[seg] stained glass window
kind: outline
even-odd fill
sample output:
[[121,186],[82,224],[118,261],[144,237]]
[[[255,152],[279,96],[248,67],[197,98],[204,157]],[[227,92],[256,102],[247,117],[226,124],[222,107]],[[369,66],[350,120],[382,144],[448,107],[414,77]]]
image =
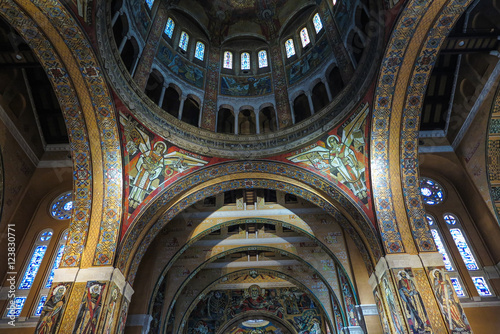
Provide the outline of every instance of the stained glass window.
[[227,69],[232,69],[233,57],[231,52],[229,51],[225,51],[224,54],[224,62],[223,67]]
[[164,32],[169,38],[172,38],[174,29],[175,27],[175,22],[170,18],[168,18],[167,23],[165,27]]
[[301,40],[303,48],[304,47],[305,47],[310,43],[310,39],[308,33],[307,28],[303,28],[300,32]]
[[262,50],[258,52],[259,68],[269,67],[268,66],[267,52],[264,50]]
[[199,60],[203,61],[204,57],[205,49],[205,44],[199,41],[196,43],[195,54],[195,58],[199,59]]
[[45,231],[41,233],[39,237],[39,240],[43,242],[45,241],[49,241],[51,238],[53,233],[50,231]]
[[42,295],[40,298],[38,305],[34,313],[34,316],[40,316],[42,312],[43,308],[44,305],[47,299],[47,295]]
[[26,296],[22,296],[20,297],[15,297],[14,300],[13,304],[10,304],[7,312],[6,317],[10,317],[14,316],[15,317],[19,317],[20,314],[25,302],[27,298]]
[[439,253],[441,253],[443,257],[443,260],[445,265],[445,269],[448,271],[452,271],[453,269],[451,262],[444,246],[437,230],[435,229],[431,229],[431,232],[435,242],[436,246],[438,249]]
[[451,281],[454,288],[456,292],[458,297],[464,297],[466,296],[463,290],[460,282],[458,278],[450,278]]
[[250,68],[250,54],[247,52],[243,52],[241,55],[241,69],[244,70],[249,70]]
[[463,235],[461,229],[454,228],[449,230],[457,247],[468,270],[479,270],[478,266],[470,249]]
[[62,220],[70,219],[73,207],[72,192],[66,192],[58,197],[53,201],[51,205],[50,210],[52,217],[57,219]]
[[433,205],[441,203],[444,199],[444,191],[442,187],[436,182],[430,179],[426,178],[421,178],[420,183],[420,187],[422,198],[425,203],[429,205]]
[[182,31],[179,43],[179,46],[182,50],[187,51],[188,44],[189,40],[189,35],[184,31]]
[[30,289],[32,285],[41,263],[47,249],[47,245],[38,245],[35,249],[31,258],[28,266],[22,279],[18,289]]
[[287,58],[289,58],[295,55],[295,51],[294,44],[292,39],[288,39],[285,43],[285,46]]
[[54,277],[54,273],[57,268],[58,268],[64,251],[64,247],[65,245],[64,244],[59,246],[58,252],[52,266],[52,268],[46,283],[45,286],[45,288],[50,288]]
[[426,215],[426,218],[429,226],[433,226],[435,222],[433,217],[429,215]]
[[321,19],[318,12],[313,17],[313,23],[316,33],[319,33],[322,29],[323,27]]
[[457,224],[457,219],[454,215],[450,214],[445,214],[444,217],[445,222],[449,225],[453,225]]
[[477,290],[480,296],[492,296],[492,294],[488,287],[484,278],[485,277],[472,277],[472,279]]
[[145,0],[146,3],[149,9],[151,9],[153,5],[154,1],[155,0]]

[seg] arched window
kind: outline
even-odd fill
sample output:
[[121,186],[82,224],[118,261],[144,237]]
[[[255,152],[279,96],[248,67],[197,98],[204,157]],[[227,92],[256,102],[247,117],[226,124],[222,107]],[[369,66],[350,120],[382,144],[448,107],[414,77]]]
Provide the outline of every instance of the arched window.
[[294,44],[292,39],[288,39],[285,43],[285,47],[287,58],[289,58],[295,55],[295,49]]
[[323,26],[321,19],[318,12],[313,17],[313,23],[315,30],[317,34],[322,30]]
[[267,52],[264,50],[262,50],[258,52],[258,54],[259,68],[263,68],[268,67],[268,65]]
[[182,30],[180,39],[179,44],[179,46],[182,50],[187,51],[189,39],[189,35],[184,31],[183,32]]
[[442,239],[441,235],[435,222],[435,218],[430,215],[426,215],[426,218],[432,234],[434,240],[440,254],[441,253],[442,254],[444,263],[445,263],[445,269],[448,271],[453,271],[454,269],[453,265],[451,261]]
[[53,257],[50,267],[51,268],[45,278],[44,283],[41,289],[39,294],[37,306],[33,312],[33,316],[40,316],[43,309],[43,305],[44,305],[47,298],[48,293],[53,281],[54,277],[55,270],[58,268],[61,261],[67,239],[68,234],[68,230],[65,230],[62,234],[59,240],[58,244],[56,248],[56,252]]
[[54,232],[50,229],[45,229],[39,233],[33,247],[29,261],[23,271],[22,278],[16,290],[13,307],[8,307],[7,310],[6,317],[19,317],[19,316],[26,301],[29,291],[32,286],[45,254],[49,243]]
[[241,69],[244,70],[250,70],[250,55],[248,52],[244,52],[242,53],[241,54]]
[[167,21],[167,23],[164,30],[164,33],[171,39],[173,35],[173,33],[175,26],[175,22],[169,17]]
[[154,0],[145,0],[145,2],[148,8],[151,10],[154,3]]
[[332,2],[335,7],[337,0],[333,0]]
[[223,67],[223,68],[230,69],[232,69],[233,60],[233,56],[231,52],[230,51],[226,51],[225,50],[224,55],[223,62],[224,60]]
[[205,49],[205,44],[199,41],[196,43],[195,54],[195,58],[199,59],[199,60],[203,61],[204,57]]
[[300,31],[300,35],[303,48],[305,48],[310,42],[310,40],[308,32],[306,27],[305,27]]
[[66,220],[71,218],[72,209],[73,207],[72,192],[70,191],[61,195],[55,199],[52,203],[50,207],[50,212],[53,218],[61,220]]
[[422,198],[425,203],[429,205],[435,205],[441,203],[444,199],[444,191],[441,185],[435,181],[424,177],[420,179],[420,187]]

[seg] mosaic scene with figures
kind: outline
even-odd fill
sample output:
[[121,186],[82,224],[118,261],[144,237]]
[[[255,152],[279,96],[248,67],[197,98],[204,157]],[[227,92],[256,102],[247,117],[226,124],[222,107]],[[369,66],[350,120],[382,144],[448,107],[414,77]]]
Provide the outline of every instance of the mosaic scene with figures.
[[0,334],[367,334],[496,333],[500,327],[500,0],[119,0],[54,0],[44,1],[6,0],[0,4]]

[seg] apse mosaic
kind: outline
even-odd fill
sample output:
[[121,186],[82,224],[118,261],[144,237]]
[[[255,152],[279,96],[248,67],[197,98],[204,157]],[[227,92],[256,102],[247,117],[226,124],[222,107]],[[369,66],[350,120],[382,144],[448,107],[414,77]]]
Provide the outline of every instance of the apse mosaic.
[[[299,59],[290,65],[286,66],[286,71],[288,83],[290,86],[295,84],[312,72],[322,64],[323,64],[324,60],[330,57],[332,52],[330,45],[326,37],[316,43],[312,49]],[[288,55],[288,48],[287,53]]]
[[203,166],[207,164],[209,159],[180,149],[159,137],[154,135],[136,121],[131,116],[127,117],[121,113],[120,118],[120,124],[123,135],[125,164],[125,170],[128,177],[126,181],[127,191],[126,189],[125,211],[130,215],[147,199],[152,197],[157,189],[162,188],[166,181],[172,181],[180,175],[186,173],[194,168]]
[[[288,331],[283,331],[281,327],[274,322],[262,319],[251,319],[243,322],[237,325],[230,327],[227,331],[228,334],[281,334],[288,333]],[[321,333],[321,329],[318,322],[316,324],[317,329],[315,328],[310,331],[310,334],[317,334]]]
[[368,104],[365,103],[338,127],[331,131],[317,142],[300,150],[284,155],[286,160],[313,171],[319,173],[328,179],[336,183],[345,191],[353,195],[357,198],[366,214],[372,218],[374,217],[370,209],[371,205],[371,196],[368,184],[368,161],[369,157],[367,153],[368,145],[367,135],[368,127],[367,117],[369,112]]
[[228,96],[259,96],[269,94],[273,91],[272,87],[273,87],[272,83],[271,76],[269,75],[258,77],[250,77],[228,76],[221,75],[220,80],[220,94]]
[[157,55],[157,59],[164,65],[172,72],[181,79],[199,88],[203,88],[205,79],[205,70],[188,62],[181,56],[172,51],[170,47],[163,39],[158,48]]
[[200,300],[189,316],[187,323],[189,334],[207,334],[216,333],[222,324],[236,316],[248,311],[258,311],[271,314],[285,320],[291,324],[298,333],[317,333],[326,332],[324,320],[318,307],[308,294],[294,287],[282,288],[265,289],[255,284],[246,289],[220,290],[212,291]]

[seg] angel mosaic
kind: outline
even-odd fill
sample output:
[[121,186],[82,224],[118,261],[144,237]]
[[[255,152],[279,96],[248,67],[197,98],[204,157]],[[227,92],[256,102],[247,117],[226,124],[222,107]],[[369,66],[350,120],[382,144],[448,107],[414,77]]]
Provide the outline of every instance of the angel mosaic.
[[[129,213],[133,212],[144,200],[148,195],[161,185],[165,181],[176,174],[181,173],[191,168],[204,165],[208,162],[185,153],[180,152],[177,148],[171,147],[164,141],[155,137],[133,119],[121,117],[121,123],[123,127],[124,134],[129,161],[128,165],[129,183]],[[168,153],[170,147],[172,152]]]
[[331,134],[322,142],[320,142],[310,149],[287,158],[289,160],[296,163],[302,163],[314,168],[322,172],[330,175],[349,188],[364,203],[368,203],[365,173],[364,154],[365,139],[364,128],[368,111],[368,106],[366,103],[360,112],[352,118],[335,134]]

